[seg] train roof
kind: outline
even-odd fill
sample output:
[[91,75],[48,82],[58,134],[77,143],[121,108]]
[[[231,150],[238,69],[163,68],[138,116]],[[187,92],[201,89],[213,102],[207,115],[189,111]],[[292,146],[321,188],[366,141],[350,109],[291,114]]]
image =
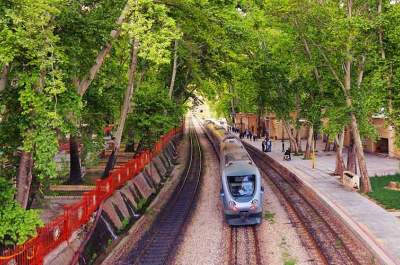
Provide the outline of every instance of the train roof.
[[251,158],[246,150],[240,140],[234,137],[227,137],[223,140],[222,151],[222,152],[224,156],[224,160],[226,167],[231,165],[235,163],[243,161],[248,164],[253,162]]
[[258,175],[259,173],[258,169],[254,163],[250,161],[237,161],[225,167],[223,171],[225,176],[232,176],[251,175]]

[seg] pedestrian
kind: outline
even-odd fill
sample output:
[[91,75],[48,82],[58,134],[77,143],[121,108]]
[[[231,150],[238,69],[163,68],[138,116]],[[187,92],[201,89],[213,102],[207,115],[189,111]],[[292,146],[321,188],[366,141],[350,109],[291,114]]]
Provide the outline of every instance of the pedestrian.
[[266,147],[267,144],[266,139],[266,138],[262,141],[262,151],[265,152],[266,152],[267,145]]
[[253,139],[254,143],[256,140],[256,136],[257,135],[253,134]]
[[291,154],[290,149],[287,149],[284,154],[284,158],[283,159],[287,161],[290,161],[291,159]]
[[272,143],[271,139],[268,139],[267,144],[266,152],[272,152]]

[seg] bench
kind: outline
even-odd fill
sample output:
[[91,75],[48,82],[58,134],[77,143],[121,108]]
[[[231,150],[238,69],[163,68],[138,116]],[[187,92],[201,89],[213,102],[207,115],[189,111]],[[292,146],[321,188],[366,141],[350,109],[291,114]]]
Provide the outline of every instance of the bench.
[[343,174],[343,179],[342,177],[343,183],[341,183],[345,186],[349,187],[352,189],[360,189],[360,176],[357,175],[352,172],[348,171],[344,171]]

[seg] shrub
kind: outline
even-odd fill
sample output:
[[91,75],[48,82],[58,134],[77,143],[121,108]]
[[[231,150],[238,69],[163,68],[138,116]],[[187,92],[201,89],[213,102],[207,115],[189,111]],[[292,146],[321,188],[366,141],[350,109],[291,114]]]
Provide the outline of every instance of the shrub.
[[19,205],[14,199],[15,190],[9,182],[3,178],[0,177],[0,202],[1,200],[0,209],[0,243],[3,247],[18,244],[22,244],[29,239],[36,236],[37,228],[44,225],[43,224],[36,210],[26,210]]

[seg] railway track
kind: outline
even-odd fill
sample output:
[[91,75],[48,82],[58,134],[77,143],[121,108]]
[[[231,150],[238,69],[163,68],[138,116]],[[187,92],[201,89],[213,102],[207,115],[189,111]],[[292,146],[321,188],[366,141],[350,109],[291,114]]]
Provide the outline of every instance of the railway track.
[[190,159],[182,179],[174,192],[174,195],[164,208],[155,222],[149,230],[139,241],[125,258],[117,263],[121,265],[143,264],[150,265],[159,265],[166,264],[172,258],[178,240],[191,209],[198,189],[202,168],[202,153],[198,137],[191,121],[189,125],[190,155]]
[[[249,265],[253,264],[258,265],[263,265],[261,254],[260,245],[257,230],[257,226],[229,226],[229,234],[227,238],[228,242],[228,265]],[[216,155],[219,161],[220,157],[219,150],[214,140],[207,130],[203,125],[201,121],[198,120],[198,123],[204,132]],[[221,220],[225,223],[225,219]]]
[[256,226],[245,226],[241,227],[230,227],[230,237],[228,245],[228,249],[229,265],[251,265],[249,264],[263,265],[262,261],[257,230]]
[[250,154],[262,173],[264,179],[271,184],[279,199],[286,209],[293,225],[298,229],[301,239],[313,257],[315,264],[335,264],[339,265],[358,264],[377,264],[373,257],[369,252],[351,233],[343,224],[339,222],[335,216],[324,206],[316,196],[294,178],[289,176],[285,176],[274,169],[270,164],[266,162],[266,156],[255,148],[245,143],[245,145]]

